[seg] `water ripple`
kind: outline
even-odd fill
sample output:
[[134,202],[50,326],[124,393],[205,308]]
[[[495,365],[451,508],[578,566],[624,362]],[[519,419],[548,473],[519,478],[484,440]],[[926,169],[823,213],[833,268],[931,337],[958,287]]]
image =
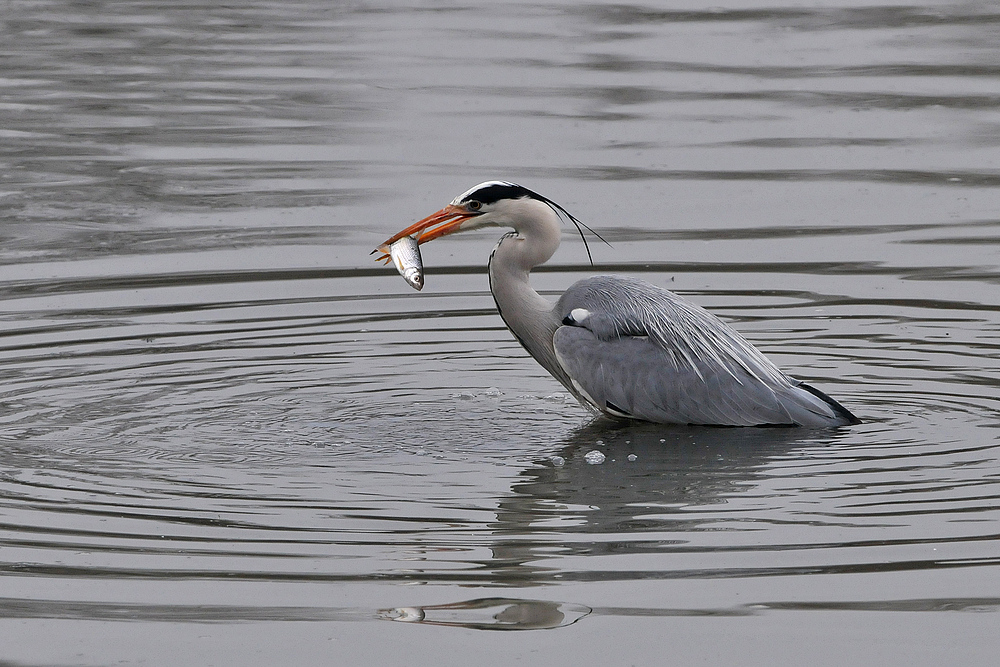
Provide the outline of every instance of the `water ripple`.
[[[22,636],[3,657],[19,664],[104,664],[151,659],[122,647],[154,645],[163,664],[330,662],[331,639],[372,661],[416,660],[415,637],[448,628],[577,632],[541,661],[587,663],[617,637],[615,660],[647,664],[659,654],[647,637],[670,637],[677,662],[732,661],[752,655],[769,664],[799,664],[802,654],[849,656],[852,646],[920,647],[921,655],[894,660],[974,663],[962,649],[993,655],[988,624],[996,610],[1000,368],[997,239],[997,13],[983,4],[693,9],[560,2],[414,7],[344,3],[76,3],[42,0],[6,6],[0,28],[0,443],[0,617]],[[376,244],[478,181],[514,178],[562,203],[611,242],[586,249],[572,235],[532,282],[548,299],[595,272],[635,274],[686,296],[730,322],[783,368],[837,397],[865,420],[856,428],[831,430],[669,427],[597,421],[523,352],[496,314],[484,268],[497,230],[473,232],[424,246],[427,286],[418,294],[368,254]],[[753,653],[737,625],[749,616],[770,652]],[[468,634],[469,644],[504,662],[522,658]],[[504,588],[504,596],[465,595],[469,587]],[[328,636],[343,621],[358,631]],[[192,643],[191,625],[210,627]]]

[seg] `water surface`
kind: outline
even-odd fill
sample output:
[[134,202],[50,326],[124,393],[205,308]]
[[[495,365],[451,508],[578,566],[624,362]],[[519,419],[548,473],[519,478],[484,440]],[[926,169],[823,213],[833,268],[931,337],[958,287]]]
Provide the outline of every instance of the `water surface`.
[[[989,3],[731,2],[707,11],[696,4],[456,3],[82,3],[38,0],[11,4],[0,18],[0,592],[1,660],[14,665],[435,663],[658,664],[667,654],[677,664],[992,664],[996,655],[1000,465],[998,460],[1000,127],[1000,15]],[[425,246],[426,287],[418,294],[367,254],[377,243],[481,180],[517,180],[557,201],[611,242],[590,242],[595,266],[569,228],[559,253],[533,280],[552,299],[576,279],[599,272],[628,273],[673,289],[732,323],[784,369],[821,387],[866,420],[859,428],[831,430],[664,427],[597,422],[520,349],[495,312],[484,268],[497,231],[478,231]]]

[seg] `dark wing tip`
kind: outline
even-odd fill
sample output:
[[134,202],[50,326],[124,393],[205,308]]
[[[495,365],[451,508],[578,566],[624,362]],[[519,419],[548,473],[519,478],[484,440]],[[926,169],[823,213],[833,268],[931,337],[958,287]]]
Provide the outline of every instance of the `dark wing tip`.
[[848,425],[855,425],[863,423],[861,419],[857,417],[851,412],[834,399],[821,391],[802,381],[798,386],[825,402],[835,413],[846,421]]

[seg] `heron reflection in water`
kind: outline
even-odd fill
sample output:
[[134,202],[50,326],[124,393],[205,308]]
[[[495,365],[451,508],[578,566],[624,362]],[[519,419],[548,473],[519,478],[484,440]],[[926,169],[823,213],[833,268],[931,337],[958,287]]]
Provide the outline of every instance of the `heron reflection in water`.
[[659,423],[739,426],[770,425],[833,427],[861,423],[850,411],[818,389],[785,374],[735,330],[704,309],[661,287],[631,277],[602,275],[587,278],[572,285],[554,304],[540,296],[529,284],[529,272],[552,257],[560,243],[560,213],[579,227],[583,224],[555,202],[518,184],[491,180],[471,188],[442,209],[388,239],[379,249],[386,253],[391,244],[409,236],[421,244],[446,235],[487,226],[513,228],[499,240],[489,259],[489,284],[500,315],[521,346],[583,404],[607,416]]

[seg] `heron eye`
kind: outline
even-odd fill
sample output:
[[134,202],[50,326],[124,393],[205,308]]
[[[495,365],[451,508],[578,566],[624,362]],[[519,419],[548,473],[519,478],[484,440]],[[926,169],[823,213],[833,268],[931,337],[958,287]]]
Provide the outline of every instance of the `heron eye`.
[[482,204],[480,201],[472,200],[467,202],[467,206],[470,210],[477,211],[482,208]]

